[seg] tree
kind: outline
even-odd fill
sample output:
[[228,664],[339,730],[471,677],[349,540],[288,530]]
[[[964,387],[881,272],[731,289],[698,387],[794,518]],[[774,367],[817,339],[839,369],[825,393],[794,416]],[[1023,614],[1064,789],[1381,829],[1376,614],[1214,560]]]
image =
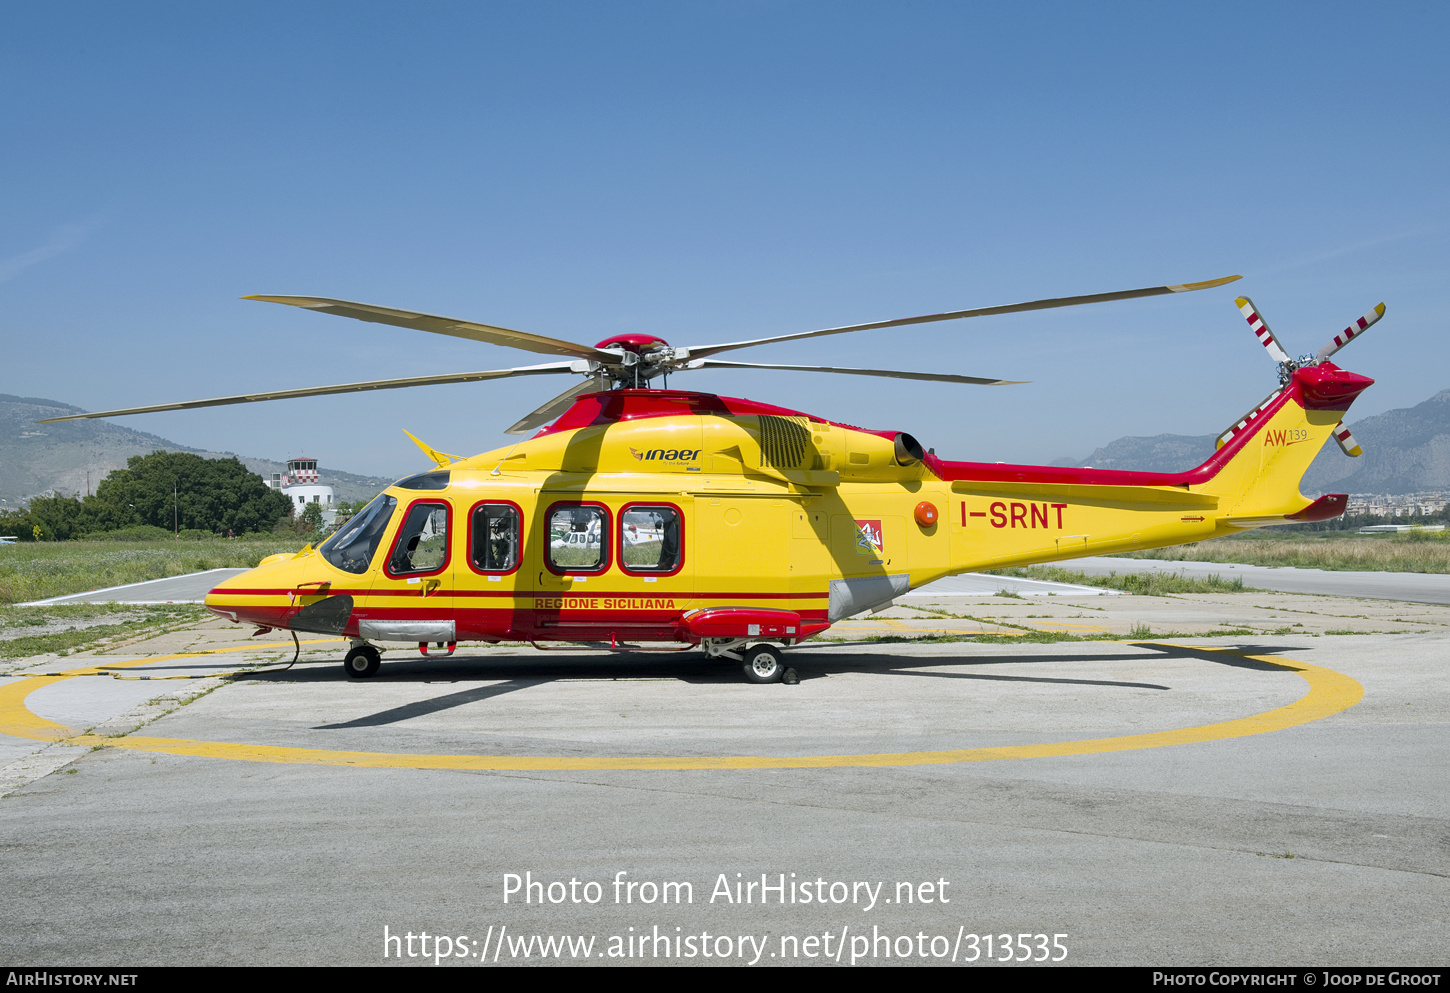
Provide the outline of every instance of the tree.
[[323,513],[319,503],[307,503],[299,516],[299,521],[306,533],[314,533],[320,530],[323,524]]
[[33,540],[66,540],[93,529],[93,517],[81,500],[75,497],[52,496],[32,498],[25,514],[30,523],[22,526],[33,533],[37,526],[42,533]]
[[112,472],[99,484],[95,496],[86,500],[87,509],[94,513],[94,530],[111,530],[141,523],[160,527],[243,533],[267,529],[290,513],[291,505],[286,496],[268,487],[262,478],[246,469],[236,458],[206,459],[194,454],[156,451],[150,455],[130,457],[126,469]]
[[130,458],[126,469],[111,472],[98,486],[96,494],[81,500],[74,497],[36,497],[24,511],[0,512],[0,533],[29,540],[38,526],[46,540],[62,540],[139,525],[209,531],[220,534],[264,531],[290,516],[291,504],[287,497],[267,486],[261,477],[248,471],[236,458],[209,460],[192,454],[160,452]]

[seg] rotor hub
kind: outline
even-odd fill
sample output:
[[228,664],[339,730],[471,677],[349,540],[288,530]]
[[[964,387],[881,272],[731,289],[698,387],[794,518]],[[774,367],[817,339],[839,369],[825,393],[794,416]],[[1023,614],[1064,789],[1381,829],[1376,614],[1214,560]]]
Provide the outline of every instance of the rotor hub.
[[644,350],[668,346],[667,342],[657,336],[645,333],[629,333],[613,336],[598,343],[594,347],[601,349],[617,348],[637,354]]

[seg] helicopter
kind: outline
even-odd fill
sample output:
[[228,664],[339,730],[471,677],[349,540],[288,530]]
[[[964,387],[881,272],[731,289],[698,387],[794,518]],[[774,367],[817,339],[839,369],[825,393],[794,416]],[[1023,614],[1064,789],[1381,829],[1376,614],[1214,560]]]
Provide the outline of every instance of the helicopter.
[[862,429],[777,405],[669,388],[667,376],[701,368],[780,369],[978,385],[1006,385],[1015,381],[936,373],[734,362],[714,357],[737,349],[820,336],[1210,289],[1240,279],[1234,277],[935,314],[684,348],[643,332],[617,335],[590,346],[481,323],[322,297],[252,296],[246,298],[564,357],[541,365],[250,394],[51,418],[42,423],[288,398],[537,375],[573,375],[582,379],[513,424],[507,433],[532,437],[468,458],[439,452],[409,433],[434,468],[398,480],[317,546],[270,557],[207,593],[207,609],[236,623],[349,638],[343,668],[354,679],[379,672],[382,643],[416,644],[421,654],[452,654],[460,642],[572,643],[623,651],[693,649],[738,663],[751,683],[777,683],[788,670],[784,650],[817,636],[845,617],[884,609],[905,592],[950,575],[1195,542],[1262,526],[1329,519],[1344,513],[1347,495],[1302,496],[1299,480],[1331,436],[1349,456],[1361,454],[1341,418],[1371,381],[1327,360],[1385,314],[1383,302],[1312,354],[1292,358],[1246,296],[1235,301],[1279,369],[1279,387],[1219,436],[1215,452],[1192,471],[1165,473],[947,461],[903,431]]

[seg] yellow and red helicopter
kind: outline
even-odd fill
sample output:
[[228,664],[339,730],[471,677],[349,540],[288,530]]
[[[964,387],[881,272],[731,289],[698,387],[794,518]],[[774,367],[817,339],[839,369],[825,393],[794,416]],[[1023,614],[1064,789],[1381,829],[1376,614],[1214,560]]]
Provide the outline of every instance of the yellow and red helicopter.
[[714,356],[772,342],[1207,289],[1240,279],[1230,278],[960,311],[686,348],[647,334],[619,335],[589,346],[485,324],[321,297],[253,296],[260,300],[564,357],[558,361],[518,368],[335,385],[74,415],[63,420],[530,375],[576,375],[581,380],[507,429],[529,439],[466,459],[438,452],[413,438],[437,467],[397,481],[315,548],[271,557],[208,593],[207,608],[238,623],[349,637],[344,667],[351,678],[372,677],[381,665],[377,643],[400,642],[452,653],[458,642],[574,642],[634,651],[649,644],[693,647],[740,662],[751,682],[777,682],[787,667],[781,650],[819,634],[838,620],[885,605],[911,589],[954,574],[1192,542],[1260,526],[1327,519],[1344,513],[1346,495],[1302,496],[1299,480],[1331,435],[1349,456],[1361,453],[1341,423],[1345,409],[1373,380],[1340,369],[1327,359],[1384,315],[1382,303],[1313,354],[1292,359],[1246,297],[1236,302],[1279,368],[1279,387],[1219,437],[1217,452],[1190,472],[1160,473],[946,461],[902,431],[862,429],[764,403],[652,386],[670,374],[701,368],[782,369],[967,384],[1009,382],[948,374],[732,362]]

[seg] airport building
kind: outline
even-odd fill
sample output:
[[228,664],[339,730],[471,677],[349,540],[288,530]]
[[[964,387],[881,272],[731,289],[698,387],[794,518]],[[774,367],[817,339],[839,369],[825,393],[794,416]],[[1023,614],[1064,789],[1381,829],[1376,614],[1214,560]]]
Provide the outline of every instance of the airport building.
[[299,514],[308,503],[318,504],[323,513],[324,523],[331,524],[335,517],[335,502],[332,487],[320,483],[316,459],[303,456],[288,459],[286,473],[272,473],[269,486],[280,491],[290,499],[293,504],[294,514]]

